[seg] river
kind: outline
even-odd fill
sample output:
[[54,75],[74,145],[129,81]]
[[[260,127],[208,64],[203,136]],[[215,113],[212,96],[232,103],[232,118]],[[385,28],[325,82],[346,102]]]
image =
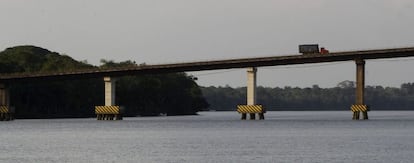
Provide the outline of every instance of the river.
[[235,112],[202,112],[197,116],[149,117],[142,117],[126,118],[122,121],[98,121],[92,118],[70,119],[31,119],[0,122],[0,163],[55,162],[129,162],[138,163],[165,162],[178,163],[187,162],[191,163],[198,162],[216,163],[267,162],[363,162],[388,163],[392,162],[409,163],[414,162],[414,111],[369,111],[370,120],[352,121],[351,111],[300,111],[296,112],[284,111],[278,112],[272,111],[265,114],[267,120],[240,120],[240,115]]

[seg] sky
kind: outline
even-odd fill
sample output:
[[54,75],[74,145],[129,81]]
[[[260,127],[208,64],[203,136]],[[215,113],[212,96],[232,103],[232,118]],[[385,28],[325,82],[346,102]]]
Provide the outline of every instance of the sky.
[[[388,48],[414,47],[414,1],[408,0],[237,0],[72,0],[0,0],[0,50],[19,45],[34,45],[71,56],[75,59],[99,66],[101,59],[118,61],[132,60],[138,63],[157,64],[269,56],[298,55],[298,44],[316,43],[332,51],[362,50]],[[355,80],[355,62],[338,62],[328,63],[258,68],[258,85],[269,87],[310,87],[316,84],[322,87],[333,87],[343,80]],[[403,83],[414,82],[413,67],[414,69],[414,58],[401,58],[382,60],[366,60],[366,84],[398,87]],[[247,78],[246,69],[232,69],[227,70],[188,72],[198,78],[198,84],[204,86],[245,86]]]

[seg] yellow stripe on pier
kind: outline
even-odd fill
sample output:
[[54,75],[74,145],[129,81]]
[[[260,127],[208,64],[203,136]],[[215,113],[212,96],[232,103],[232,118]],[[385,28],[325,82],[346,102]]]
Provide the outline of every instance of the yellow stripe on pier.
[[237,108],[237,112],[242,113],[264,113],[265,111],[262,105],[238,105]]
[[120,114],[120,107],[118,106],[95,106],[95,113],[98,114]]
[[354,112],[365,112],[369,111],[368,106],[366,105],[352,105],[351,107],[351,111]]

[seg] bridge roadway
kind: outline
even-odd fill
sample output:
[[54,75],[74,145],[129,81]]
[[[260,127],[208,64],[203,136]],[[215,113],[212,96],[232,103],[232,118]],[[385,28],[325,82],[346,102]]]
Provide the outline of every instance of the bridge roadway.
[[346,61],[356,60],[393,58],[404,57],[414,57],[414,47],[409,47],[407,48],[381,49],[371,50],[338,52],[334,52],[327,54],[308,54],[304,55],[300,54],[296,55],[281,56],[250,58],[235,59],[208,61],[169,64],[149,65],[144,65],[136,66],[105,69],[98,69],[80,70],[69,72],[32,73],[0,74],[0,82],[5,83],[26,80],[53,80],[89,78],[98,78],[106,76],[116,77],[121,76],[147,74],[163,73],[184,72],[193,71],[212,70],[237,68],[256,67],[271,66],[286,65],[329,62]]

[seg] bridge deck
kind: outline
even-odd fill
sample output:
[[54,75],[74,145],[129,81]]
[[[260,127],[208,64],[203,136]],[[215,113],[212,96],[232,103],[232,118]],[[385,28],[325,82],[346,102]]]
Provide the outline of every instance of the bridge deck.
[[270,57],[248,58],[210,61],[194,62],[169,64],[149,65],[145,65],[126,67],[107,69],[99,69],[83,70],[67,72],[30,73],[0,74],[0,82],[3,81],[7,82],[23,80],[62,79],[71,79],[88,78],[108,76],[121,76],[145,74],[165,73],[195,71],[225,69],[251,67],[273,66],[282,65],[288,65],[299,64],[328,62],[345,61],[359,59],[380,59],[387,58],[410,57],[414,57],[414,47],[408,48],[383,49],[373,50],[355,51],[339,52],[335,52],[327,54],[316,54],[277,56]]

